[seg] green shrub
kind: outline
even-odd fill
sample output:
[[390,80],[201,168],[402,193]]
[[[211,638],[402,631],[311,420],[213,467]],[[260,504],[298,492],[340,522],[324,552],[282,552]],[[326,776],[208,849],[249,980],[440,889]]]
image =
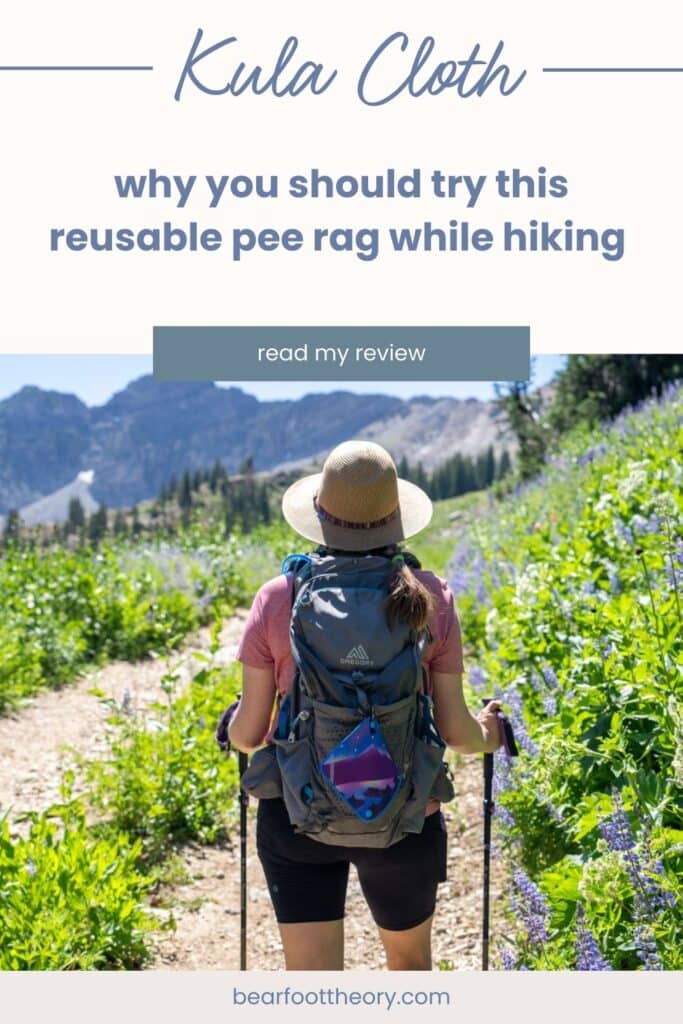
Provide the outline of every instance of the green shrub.
[[123,836],[95,838],[88,832],[82,807],[77,803],[32,816],[29,837],[12,839],[7,819],[0,820],[0,970],[136,969],[147,961],[145,938],[154,923],[142,904],[150,883],[138,871],[139,844],[132,844]]
[[234,812],[237,787],[237,774],[234,758],[226,758],[214,741],[215,727],[222,711],[235,698],[239,685],[237,671],[206,668],[198,673],[186,691],[173,701],[175,677],[167,676],[163,684],[168,700],[155,704],[150,713],[137,714],[130,709],[107,702],[110,709],[109,728],[110,754],[105,760],[82,764],[92,802],[107,829],[142,841],[145,862],[155,864],[167,856],[174,844],[190,840],[212,844],[226,836],[226,827]]
[[86,666],[112,659],[134,660],[173,649],[194,629],[216,617],[230,614],[238,604],[247,602],[254,588],[265,576],[276,574],[280,564],[273,549],[283,550],[285,530],[273,527],[246,539],[234,534],[227,538],[195,525],[172,541],[160,537],[137,542],[105,542],[96,549],[84,547],[72,551],[56,546],[46,551],[35,547],[9,547],[0,554],[0,592],[3,596],[0,617],[0,714],[45,686],[57,687],[74,679]]

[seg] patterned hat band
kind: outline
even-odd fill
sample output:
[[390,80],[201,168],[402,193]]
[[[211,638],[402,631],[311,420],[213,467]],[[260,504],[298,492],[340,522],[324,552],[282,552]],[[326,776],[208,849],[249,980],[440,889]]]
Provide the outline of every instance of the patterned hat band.
[[378,520],[363,522],[354,522],[341,519],[332,515],[321,506],[318,501],[317,494],[313,498],[313,503],[316,513],[318,519],[346,529],[359,530],[368,530],[377,528],[387,524],[399,517],[400,513],[400,507],[398,506],[388,515]]

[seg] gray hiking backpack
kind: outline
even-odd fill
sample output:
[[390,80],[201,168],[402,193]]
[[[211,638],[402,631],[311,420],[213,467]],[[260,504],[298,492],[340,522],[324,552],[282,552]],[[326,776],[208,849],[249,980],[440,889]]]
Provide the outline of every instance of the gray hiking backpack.
[[385,847],[422,830],[427,802],[431,797],[445,802],[453,798],[453,789],[443,757],[446,748],[434,724],[431,699],[423,692],[422,654],[428,635],[418,635],[405,623],[388,626],[386,611],[389,581],[396,569],[389,558],[378,556],[316,554],[290,556],[283,564],[283,572],[295,572],[290,638],[296,670],[292,690],[281,703],[272,743],[255,754],[243,778],[243,789],[261,798],[282,796],[296,831],[329,845]]

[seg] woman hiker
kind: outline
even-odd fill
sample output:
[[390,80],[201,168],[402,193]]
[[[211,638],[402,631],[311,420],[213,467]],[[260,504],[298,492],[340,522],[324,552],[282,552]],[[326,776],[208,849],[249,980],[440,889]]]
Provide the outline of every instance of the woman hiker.
[[[391,455],[376,443],[352,440],[336,447],[326,459],[322,472],[300,479],[287,490],[282,501],[283,516],[299,535],[316,543],[321,554],[383,555],[395,564],[387,601],[387,615],[417,631],[429,629],[422,657],[426,691],[433,700],[434,720],[445,745],[463,753],[494,752],[500,745],[496,715],[498,704],[492,701],[474,718],[465,704],[462,685],[463,663],[461,631],[448,582],[426,570],[409,566],[419,564],[411,555],[400,556],[400,543],[428,526],[433,512],[430,499],[420,488],[398,477]],[[327,845],[294,831],[283,798],[259,799],[257,818],[257,847],[277,919],[288,970],[343,970],[343,923],[349,864],[355,864],[362,890],[380,934],[389,970],[431,970],[431,931],[438,884],[446,880],[446,831],[437,800],[427,802],[422,830],[405,836],[386,848]],[[243,666],[242,697],[228,728],[231,744],[244,752],[257,750],[272,737],[274,699],[283,699],[292,687],[294,670],[289,631],[295,573],[288,572],[265,583],[256,594],[236,656]]]

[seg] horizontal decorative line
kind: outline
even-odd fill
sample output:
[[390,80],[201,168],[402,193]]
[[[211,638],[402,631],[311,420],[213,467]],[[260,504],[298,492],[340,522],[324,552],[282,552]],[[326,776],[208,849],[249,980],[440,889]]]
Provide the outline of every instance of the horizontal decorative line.
[[683,67],[543,67],[542,71],[548,73],[683,73]]
[[152,66],[119,66],[115,65],[111,66],[63,65],[18,65],[14,66],[0,66],[0,71],[150,71],[154,70]]

